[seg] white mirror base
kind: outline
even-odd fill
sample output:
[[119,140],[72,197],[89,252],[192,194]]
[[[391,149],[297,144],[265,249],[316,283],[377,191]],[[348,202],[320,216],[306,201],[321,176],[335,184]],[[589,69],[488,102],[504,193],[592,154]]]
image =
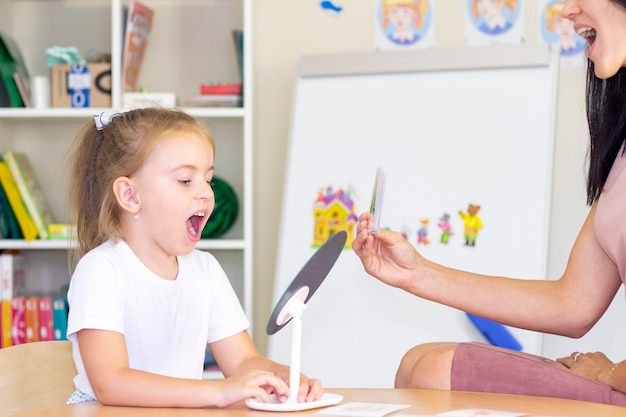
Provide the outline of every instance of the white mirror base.
[[261,399],[253,398],[245,400],[245,405],[252,409],[266,411],[300,411],[324,407],[338,404],[344,399],[340,394],[324,393],[318,400],[310,402],[279,402],[274,394],[270,395],[270,402],[263,402]]

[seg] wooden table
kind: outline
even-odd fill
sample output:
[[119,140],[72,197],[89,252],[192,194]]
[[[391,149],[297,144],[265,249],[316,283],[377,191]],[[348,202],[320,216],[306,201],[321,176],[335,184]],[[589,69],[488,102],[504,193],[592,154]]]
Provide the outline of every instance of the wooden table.
[[[569,417],[626,417],[626,407],[622,407],[568,400],[504,394],[481,393],[452,391],[384,389],[338,389],[326,388],[327,392],[344,395],[342,403],[353,402],[400,404],[410,404],[410,407],[389,415],[400,414],[435,414],[453,410],[477,408],[524,413],[531,415]],[[200,416],[223,417],[256,417],[306,415],[314,415],[319,409],[297,412],[271,412],[251,410],[241,403],[222,409],[136,408],[103,406],[96,402],[45,407],[13,415],[17,417],[194,417]]]

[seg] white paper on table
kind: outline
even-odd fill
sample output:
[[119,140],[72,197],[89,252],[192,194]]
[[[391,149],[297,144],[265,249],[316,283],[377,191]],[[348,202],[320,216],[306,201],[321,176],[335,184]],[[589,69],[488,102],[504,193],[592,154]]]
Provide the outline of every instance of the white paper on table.
[[363,417],[381,417],[393,412],[410,407],[410,405],[404,404],[367,403],[361,402],[351,402],[332,407],[329,407],[317,412],[317,414],[342,416]]

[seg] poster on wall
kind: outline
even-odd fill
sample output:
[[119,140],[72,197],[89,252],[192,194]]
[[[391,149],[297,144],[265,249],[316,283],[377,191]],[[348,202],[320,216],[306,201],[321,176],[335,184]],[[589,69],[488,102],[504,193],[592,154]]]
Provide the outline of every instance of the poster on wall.
[[432,0],[374,0],[376,13],[375,26],[375,44],[377,50],[393,50],[427,48],[434,46],[434,36],[433,23],[434,5]]
[[466,44],[471,45],[514,44],[519,44],[524,42],[523,16],[522,0],[466,0],[464,14]]
[[541,0],[538,8],[539,16],[538,15],[540,36],[544,41],[559,48],[560,52],[560,65],[563,67],[580,67],[585,65],[586,61],[585,50],[586,52],[586,42],[582,37],[578,35],[574,29],[572,21],[561,16],[561,11],[565,3],[563,0]]

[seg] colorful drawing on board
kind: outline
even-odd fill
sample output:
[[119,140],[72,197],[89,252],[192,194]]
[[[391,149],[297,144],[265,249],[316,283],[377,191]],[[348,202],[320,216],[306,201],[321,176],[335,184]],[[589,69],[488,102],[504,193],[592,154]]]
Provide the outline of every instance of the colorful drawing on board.
[[450,214],[445,212],[439,220],[438,226],[441,231],[440,243],[444,244],[448,244],[450,237],[452,234],[452,227],[450,221]]
[[330,1],[328,0],[323,0],[325,1],[320,1],[320,6],[322,10],[332,15],[336,15],[340,13],[343,9],[343,6],[340,6],[336,4],[337,2]]
[[521,0],[466,0],[465,20],[466,22],[466,35],[468,44],[511,43],[522,43],[524,38],[521,24],[522,4]]
[[566,2],[562,0],[544,0],[544,6],[540,8],[539,25],[542,39],[548,43],[558,45],[560,49],[561,63],[567,66],[582,66],[585,62],[584,58],[587,42],[575,32],[572,21],[561,16],[561,11]]
[[377,5],[376,8],[377,12],[376,27],[376,43],[377,49],[402,49],[418,47],[428,47],[433,46],[432,25],[432,17],[433,11],[432,1],[428,0],[375,0]]
[[420,225],[417,231],[417,244],[420,245],[427,245],[431,242],[430,241],[428,237],[428,228],[429,220],[427,219],[421,219],[420,221]]
[[319,247],[335,234],[341,231],[346,231],[348,236],[344,246],[349,249],[354,238],[355,229],[358,217],[355,211],[355,205],[349,194],[340,189],[334,191],[331,186],[326,188],[320,188],[313,206],[314,231],[312,247]]
[[481,206],[469,203],[466,213],[460,209],[459,214],[463,221],[464,231],[465,246],[475,247],[478,233],[483,227],[483,224],[481,219],[478,215]]
[[409,239],[410,228],[406,226],[402,226],[400,229],[400,232],[404,239],[407,240]]

